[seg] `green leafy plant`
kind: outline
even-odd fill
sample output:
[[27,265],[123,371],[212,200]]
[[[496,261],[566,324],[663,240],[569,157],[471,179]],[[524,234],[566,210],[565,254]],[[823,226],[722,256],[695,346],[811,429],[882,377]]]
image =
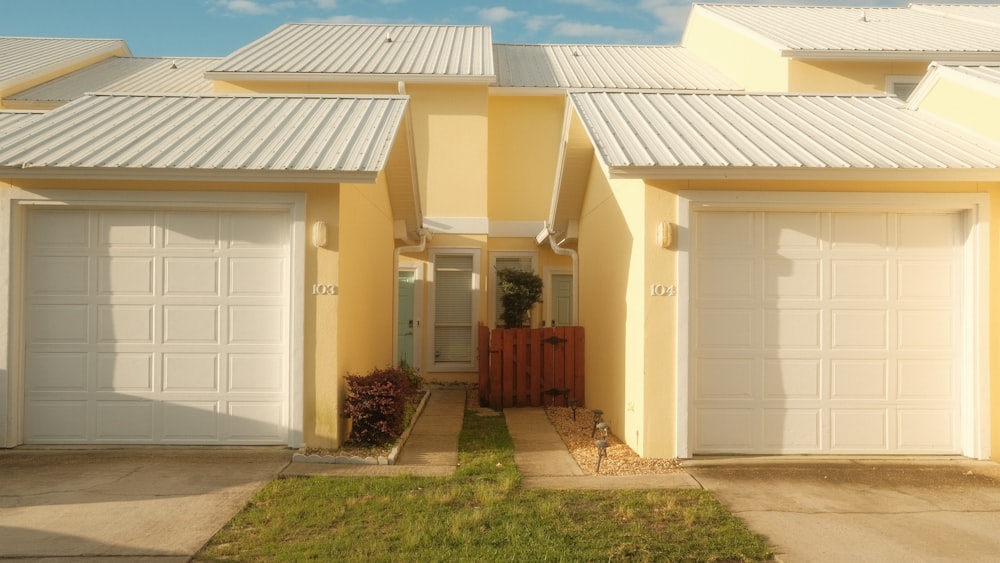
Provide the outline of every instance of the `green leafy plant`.
[[497,270],[497,279],[498,287],[502,294],[503,313],[501,319],[505,327],[510,328],[525,327],[528,323],[528,315],[532,307],[541,300],[543,284],[541,277],[533,273],[514,268],[504,268]]

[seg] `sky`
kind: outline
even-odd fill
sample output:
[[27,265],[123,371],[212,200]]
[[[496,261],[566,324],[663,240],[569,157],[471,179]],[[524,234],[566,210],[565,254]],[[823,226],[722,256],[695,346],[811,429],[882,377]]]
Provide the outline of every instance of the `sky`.
[[[493,3],[475,3],[464,0],[0,0],[0,36],[81,37],[125,39],[134,56],[224,56],[288,22],[490,25],[495,43],[571,43],[678,44],[690,7],[690,1],[674,0],[497,0]],[[860,6],[905,6],[909,0],[829,0],[825,2],[770,0],[763,3],[783,3]],[[977,3],[1000,3],[1000,0],[981,0]],[[732,0],[736,3],[756,4],[760,2]]]

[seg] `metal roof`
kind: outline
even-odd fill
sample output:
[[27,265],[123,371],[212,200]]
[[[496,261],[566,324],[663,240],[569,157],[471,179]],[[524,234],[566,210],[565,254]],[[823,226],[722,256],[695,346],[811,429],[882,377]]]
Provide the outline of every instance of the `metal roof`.
[[45,74],[57,71],[61,68],[84,62],[92,58],[117,54],[126,56],[131,55],[124,40],[116,39],[71,39],[24,37],[0,37],[0,96],[5,91],[36,78],[42,78]]
[[[994,26],[965,19],[952,18],[922,10],[902,8],[796,6],[780,6],[697,4],[692,8],[739,25],[772,44],[787,57],[847,57],[891,55],[895,58],[908,55],[924,59],[934,59],[979,56],[995,56],[1000,53],[1000,35]],[[1000,6],[995,6],[990,13],[1000,11]]]
[[552,88],[722,90],[741,90],[739,85],[705,62],[697,55],[684,47],[613,45],[546,45],[496,44],[494,48],[497,73],[497,85],[501,87]]
[[207,68],[222,59],[214,58],[153,58],[113,57],[5,98],[5,103],[10,107],[54,107],[75,99],[89,92],[137,93],[213,93],[213,83],[203,77]]
[[155,177],[161,179],[184,177],[295,181],[373,181],[385,165],[408,103],[403,96],[377,96],[233,95],[229,96],[91,94],[65,105],[13,133],[0,137],[0,175],[18,176],[74,175],[84,177]]
[[963,19],[989,25],[1000,26],[1000,8],[995,4],[915,4],[911,3],[908,7],[913,10],[928,12],[952,18]]
[[[891,171],[896,179],[931,179],[929,174],[938,171],[971,171],[992,178],[1000,178],[1000,145],[986,139],[967,135],[908,109],[897,98],[881,96],[746,94],[708,94],[610,92],[582,92],[569,95],[600,157],[612,176],[649,178],[734,177],[777,177],[786,172],[820,172],[823,178],[844,177],[863,172],[862,177],[876,179],[875,171]],[[902,171],[919,172],[905,177]]]
[[12,132],[25,126],[41,117],[45,113],[41,112],[17,111],[4,111],[0,110],[0,135]]
[[494,81],[491,29],[484,26],[295,24],[285,24],[267,35],[240,49],[210,69],[209,78],[232,80],[235,74],[244,79],[288,79],[290,75],[303,75],[311,81],[323,77],[333,80],[365,79],[458,81],[488,83]]
[[942,68],[983,82],[991,85],[995,87],[1000,85],[1000,62],[991,64],[954,64],[936,63],[936,65]]

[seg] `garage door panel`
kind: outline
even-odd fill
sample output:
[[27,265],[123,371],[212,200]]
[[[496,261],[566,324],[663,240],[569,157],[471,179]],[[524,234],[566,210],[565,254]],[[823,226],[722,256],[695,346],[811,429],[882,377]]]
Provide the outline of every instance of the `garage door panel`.
[[832,338],[831,347],[835,349],[874,349],[883,350],[887,349],[889,342],[887,319],[887,312],[883,310],[840,310],[836,309],[831,311],[832,324],[831,331]]
[[152,305],[100,305],[98,311],[97,343],[140,343],[151,344],[153,340],[154,311]]
[[59,343],[88,343],[90,338],[89,309],[87,305],[37,305],[29,308],[28,313],[30,317],[29,337],[33,342],[54,344]]
[[152,212],[132,212],[109,211],[98,213],[98,235],[99,245],[103,247],[129,248],[133,249],[140,248],[151,249],[154,245],[154,218]]
[[957,453],[961,415],[960,378],[963,253],[959,214],[953,213],[717,211],[701,209],[693,214],[691,269],[691,452],[696,453]]
[[832,278],[831,291],[831,300],[878,300],[883,301],[888,298],[888,266],[884,260],[836,259],[831,259]]
[[220,306],[191,306],[171,305],[163,307],[164,323],[164,344],[218,344],[220,340]]
[[163,405],[163,440],[170,442],[196,443],[201,442],[217,442],[220,436],[219,425],[220,414],[218,401],[174,401]]
[[130,353],[102,353],[97,355],[97,390],[102,391],[109,391],[129,393],[142,392],[150,392],[154,390],[153,353],[140,354]]
[[288,441],[291,294],[290,217],[287,212],[241,211],[50,210],[33,210],[28,213],[25,281],[45,278],[40,291],[25,291],[25,441],[29,443],[200,443],[282,444]]
[[754,397],[753,380],[755,372],[753,359],[700,359],[697,364],[697,376],[694,394],[698,399],[730,399],[739,398],[748,399]]
[[812,452],[819,451],[822,447],[822,414],[820,408],[780,408],[778,409],[764,409],[763,416],[764,425],[763,434],[763,444],[765,451],[779,452],[789,449],[799,452]]
[[282,356],[275,354],[229,354],[229,391],[236,392],[274,392],[283,391],[287,377]]
[[884,252],[889,245],[889,215],[880,213],[859,213],[855,214],[839,213],[831,215],[830,224],[830,247],[835,251],[870,252]]
[[164,295],[170,297],[176,296],[181,297],[193,296],[216,297],[220,295],[220,282],[219,277],[220,269],[219,258],[164,257]]
[[888,429],[888,410],[884,408],[874,408],[868,409],[858,408],[844,409],[834,407],[831,411],[831,450],[848,452],[881,451],[889,450]]
[[37,392],[52,391],[86,391],[88,387],[88,354],[83,352],[77,353],[51,353],[40,352],[27,355],[26,359],[25,380],[29,391]]
[[31,276],[27,284],[27,290],[30,295],[37,296],[86,296],[89,292],[89,260],[85,257],[63,256],[45,256],[36,258]]
[[820,246],[821,215],[817,213],[782,213],[769,215],[764,217],[764,229],[763,240],[764,248],[781,253],[787,251],[818,250]]
[[33,402],[25,417],[25,442],[45,443],[74,443],[83,441],[87,439],[88,419],[88,402],[84,400],[42,400]]
[[856,360],[831,360],[831,387],[830,396],[832,401],[845,400],[887,400],[889,387],[887,361],[883,359],[860,359]]
[[95,405],[96,411],[96,440],[108,442],[148,442],[153,440],[154,416],[155,403],[150,400],[98,400]]
[[822,365],[820,361],[807,359],[799,360],[786,360],[772,359],[764,362],[762,399],[770,399],[799,400],[804,399],[819,400],[821,396],[822,380]]
[[163,353],[162,390],[169,392],[216,392],[220,391],[219,354],[197,354]]
[[779,349],[818,350],[822,342],[821,326],[822,318],[822,311],[815,309],[766,309],[764,313],[763,336],[763,345],[765,349]]

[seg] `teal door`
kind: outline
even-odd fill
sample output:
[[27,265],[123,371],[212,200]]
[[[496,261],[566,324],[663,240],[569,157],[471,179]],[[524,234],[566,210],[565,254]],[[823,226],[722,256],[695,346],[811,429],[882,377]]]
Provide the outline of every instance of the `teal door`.
[[397,326],[398,360],[400,364],[405,363],[410,366],[414,366],[414,306],[415,284],[415,271],[398,271],[398,307]]
[[552,326],[569,326],[574,324],[573,315],[573,276],[566,274],[555,274],[551,276],[552,290]]

